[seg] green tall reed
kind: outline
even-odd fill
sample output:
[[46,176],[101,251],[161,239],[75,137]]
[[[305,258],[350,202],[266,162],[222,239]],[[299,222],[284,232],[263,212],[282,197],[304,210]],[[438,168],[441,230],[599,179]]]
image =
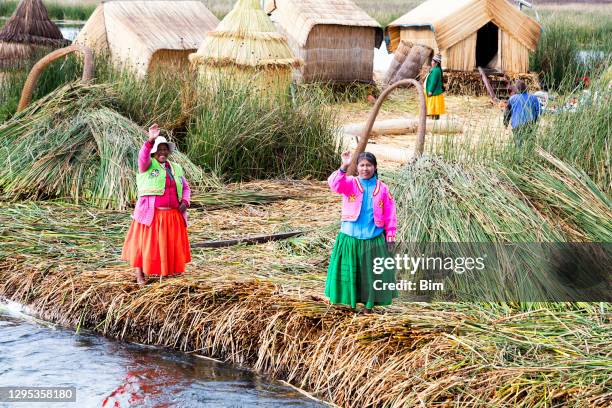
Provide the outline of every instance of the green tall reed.
[[[26,78],[32,66],[47,53],[42,51],[35,54],[31,60],[24,63],[24,67],[20,69],[7,70],[0,74],[0,123],[4,122],[15,113]],[[32,96],[32,101],[35,101],[64,85],[79,78],[82,74],[82,63],[74,55],[70,55],[65,58],[56,61],[49,65],[42,73],[38,80]]]
[[257,178],[290,177],[305,177],[324,178],[336,167],[339,151],[334,134],[336,126],[334,113],[323,106],[320,100],[307,92],[298,92],[292,96],[286,95],[260,95],[241,84],[235,84],[230,80],[219,82],[218,87],[202,89],[186,137],[187,153],[193,161],[230,180],[245,180]]
[[[570,91],[577,86],[577,80],[582,77],[587,76],[591,77],[596,76],[608,65],[612,50],[612,22],[609,17],[591,12],[577,12],[571,15],[556,12],[544,14],[541,22],[543,29],[541,37],[535,52],[530,59],[530,70],[539,72],[543,81],[548,88],[565,92]],[[591,53],[592,57],[583,60],[577,56],[580,51]],[[603,52],[603,57],[598,55]]]
[[[96,8],[96,4],[63,4],[57,1],[44,1],[50,19],[55,20],[73,20],[84,21],[88,19]],[[0,17],[10,17],[15,10],[19,2],[14,0],[3,0],[0,4]]]

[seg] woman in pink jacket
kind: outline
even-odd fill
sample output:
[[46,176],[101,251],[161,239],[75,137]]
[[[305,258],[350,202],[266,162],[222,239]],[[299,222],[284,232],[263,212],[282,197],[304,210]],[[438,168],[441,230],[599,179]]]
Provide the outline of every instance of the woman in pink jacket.
[[363,303],[366,313],[370,313],[373,306],[391,305],[393,297],[397,297],[397,292],[386,289],[384,284],[395,282],[395,270],[379,267],[375,268],[376,259],[383,259],[389,256],[388,246],[392,246],[395,240],[396,224],[396,211],[394,201],[387,186],[378,179],[376,158],[373,154],[365,152],[358,156],[357,164],[358,178],[345,174],[351,162],[351,153],[347,151],[342,154],[342,166],[330,176],[328,180],[331,190],[342,195],[343,199],[341,230],[337,237],[331,256],[326,283],[325,294],[333,304],[343,304],[355,308],[358,303]]
[[126,237],[122,252],[122,259],[127,260],[135,270],[136,282],[144,284],[144,275],[167,276],[180,274],[185,271],[185,264],[191,261],[190,248],[187,232],[187,209],[190,203],[190,189],[181,167],[178,163],[170,162],[168,158],[175,148],[174,144],[159,136],[159,127],[155,124],[149,128],[148,140],[144,142],[139,154],[139,172],[137,176],[138,200],[132,216],[133,220]]

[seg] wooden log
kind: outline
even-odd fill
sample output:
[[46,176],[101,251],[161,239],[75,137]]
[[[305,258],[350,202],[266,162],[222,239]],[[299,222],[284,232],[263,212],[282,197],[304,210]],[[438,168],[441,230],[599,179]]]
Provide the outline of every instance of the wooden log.
[[[392,119],[379,121],[375,122],[369,136],[390,135],[396,135],[416,133],[419,120],[411,118],[402,118],[400,119]],[[426,123],[427,129],[429,129],[434,133],[461,133],[463,130],[463,122],[457,119],[449,118],[448,119],[434,120],[429,119]],[[360,136],[367,123],[356,123],[345,125],[342,129],[343,133]]]

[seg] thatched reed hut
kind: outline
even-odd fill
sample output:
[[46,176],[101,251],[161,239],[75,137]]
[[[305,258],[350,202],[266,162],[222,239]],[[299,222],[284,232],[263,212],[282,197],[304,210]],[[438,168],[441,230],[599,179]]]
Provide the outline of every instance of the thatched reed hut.
[[63,37],[59,28],[49,18],[47,10],[41,0],[22,0],[11,17],[0,31],[0,70],[5,70],[19,68],[39,51],[50,50],[67,46],[70,42]]
[[472,71],[478,67],[487,68],[510,73],[528,73],[529,53],[535,50],[542,30],[540,24],[514,6],[507,0],[428,0],[393,22],[386,29],[390,42],[390,50],[394,51],[402,40],[431,47],[443,56],[442,65],[445,70]]
[[107,53],[115,64],[134,69],[138,75],[143,76],[155,69],[163,69],[168,66],[182,68],[188,67],[188,55],[196,50],[204,39],[208,31],[212,31],[220,21],[199,1],[155,1],[107,1],[98,6],[76,38],[75,42],[91,47],[97,52]]
[[373,82],[373,70],[374,48],[380,46],[383,36],[383,31],[378,22],[350,0],[267,0],[264,10],[269,14],[281,33],[285,34],[295,55],[305,62],[297,77],[305,82],[323,81],[338,82]]
[[215,30],[207,35],[198,51],[190,56],[190,60],[198,69],[201,81],[205,84],[215,85],[219,80],[229,80],[241,83],[247,83],[261,91],[283,91],[287,89],[292,80],[292,69],[299,66],[301,61],[295,57],[290,48],[285,37],[278,32],[269,18],[260,6],[258,0],[238,0],[234,7],[220,23]]

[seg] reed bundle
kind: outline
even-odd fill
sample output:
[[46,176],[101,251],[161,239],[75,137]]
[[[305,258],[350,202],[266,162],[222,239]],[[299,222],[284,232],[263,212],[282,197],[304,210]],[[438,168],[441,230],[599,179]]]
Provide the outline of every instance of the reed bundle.
[[[444,78],[446,93],[450,95],[488,96],[488,94],[481,77],[478,71],[449,71],[444,71]],[[510,84],[517,79],[521,79],[525,81],[530,91],[540,90],[538,74],[533,73],[505,73]]]
[[[4,163],[0,173],[0,188],[11,197],[28,198],[62,197],[75,202],[86,202],[104,208],[124,209],[136,199],[135,175],[139,150],[145,138],[144,130],[112,109],[116,103],[107,86],[97,85],[69,84],[33,104],[0,127],[0,162]],[[179,152],[175,152],[174,159],[183,166],[189,180],[202,183],[212,178],[205,178],[201,170]]]
[[563,240],[563,235],[525,199],[521,195],[520,191],[503,177],[483,167],[448,163],[436,157],[424,157],[392,176],[400,223],[398,238],[405,242],[554,242]]
[[540,150],[540,154],[547,161],[548,165],[537,163],[526,171],[508,171],[509,175],[524,194],[543,211],[562,221],[566,231],[572,241],[612,242],[612,202],[609,196],[602,192],[588,175],[547,153]]

